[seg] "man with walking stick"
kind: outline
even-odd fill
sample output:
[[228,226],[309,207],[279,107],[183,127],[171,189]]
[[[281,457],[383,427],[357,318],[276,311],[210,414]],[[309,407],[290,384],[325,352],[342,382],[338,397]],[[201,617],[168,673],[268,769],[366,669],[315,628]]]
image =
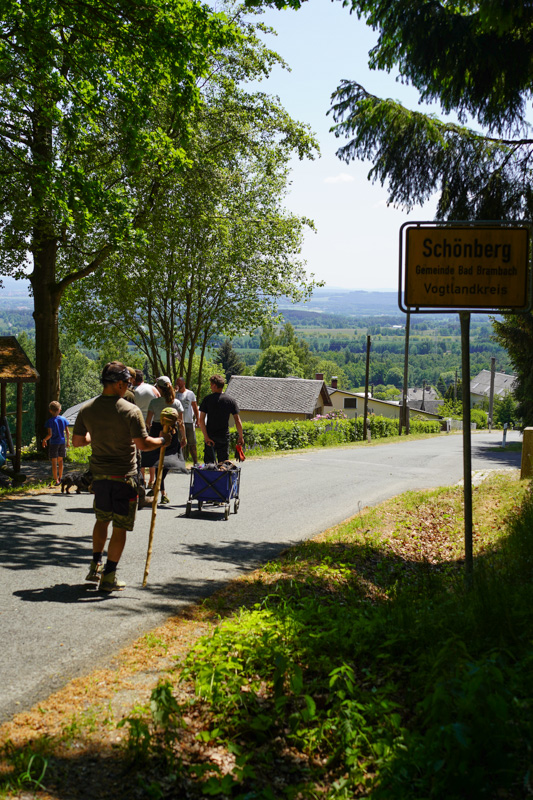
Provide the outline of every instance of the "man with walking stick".
[[[109,592],[125,589],[125,583],[117,579],[116,570],[125,545],[127,532],[133,530],[137,506],[137,465],[136,448],[142,451],[155,450],[170,443],[172,434],[165,432],[159,437],[150,437],[147,433],[141,411],[123,398],[131,382],[130,372],[124,364],[115,361],[107,364],[102,371],[101,380],[103,387],[102,394],[85,404],[80,410],[73,429],[72,446],[79,447],[90,444],[92,449],[90,468],[93,476],[94,508],[96,519],[93,531],[93,555],[86,581],[99,584],[100,590]],[[105,567],[102,562],[110,522],[112,525],[112,534],[109,542]]]

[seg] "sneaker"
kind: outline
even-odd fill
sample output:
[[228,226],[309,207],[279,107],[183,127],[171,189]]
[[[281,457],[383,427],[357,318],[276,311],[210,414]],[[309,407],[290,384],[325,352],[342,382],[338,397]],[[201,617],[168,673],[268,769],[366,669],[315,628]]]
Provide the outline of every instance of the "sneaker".
[[103,564],[91,561],[90,569],[85,579],[88,582],[99,583],[101,579],[103,571]]
[[125,589],[126,585],[124,582],[117,580],[116,571],[114,571],[103,575],[101,579],[99,589],[102,591],[110,592],[115,591],[120,591]]
[[168,495],[167,495],[164,493],[162,493],[161,500],[161,504],[169,504],[170,502]]
[[153,483],[151,482],[149,482],[146,488],[149,490],[153,489]]
[[146,496],[149,497],[153,497],[154,493],[153,488],[148,488],[150,489],[146,492]]

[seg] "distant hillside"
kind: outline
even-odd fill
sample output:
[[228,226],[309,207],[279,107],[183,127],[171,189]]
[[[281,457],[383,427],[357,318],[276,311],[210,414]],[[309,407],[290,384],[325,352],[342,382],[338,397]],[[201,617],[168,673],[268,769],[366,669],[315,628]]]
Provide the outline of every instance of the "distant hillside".
[[0,301],[9,298],[27,299],[29,304],[31,303],[30,292],[30,283],[26,280],[16,280],[10,277],[5,277],[0,275],[0,282],[2,286],[0,289]]
[[369,291],[337,289],[324,287],[315,290],[310,301],[303,303],[292,304],[286,299],[279,302],[279,310],[294,309],[330,314],[354,316],[367,314],[372,315],[401,313],[398,306],[398,293],[393,291]]

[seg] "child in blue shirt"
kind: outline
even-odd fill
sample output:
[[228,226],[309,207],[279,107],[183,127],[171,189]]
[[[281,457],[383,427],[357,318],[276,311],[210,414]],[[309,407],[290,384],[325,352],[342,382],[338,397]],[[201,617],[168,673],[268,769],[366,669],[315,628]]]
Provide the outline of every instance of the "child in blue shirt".
[[69,423],[67,419],[60,415],[61,409],[60,403],[56,401],[52,401],[49,406],[50,413],[52,414],[51,418],[46,422],[47,434],[42,441],[42,446],[46,448],[48,440],[50,440],[49,455],[51,461],[53,480],[52,485],[60,485],[63,472],[63,460],[66,454],[66,449],[69,444]]

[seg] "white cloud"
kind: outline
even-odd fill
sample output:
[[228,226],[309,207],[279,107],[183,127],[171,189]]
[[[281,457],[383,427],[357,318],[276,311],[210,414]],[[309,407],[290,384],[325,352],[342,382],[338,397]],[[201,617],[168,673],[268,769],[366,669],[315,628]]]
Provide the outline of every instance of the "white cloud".
[[346,173],[341,173],[338,175],[325,178],[324,181],[325,183],[336,184],[353,182],[355,179],[354,177]]

